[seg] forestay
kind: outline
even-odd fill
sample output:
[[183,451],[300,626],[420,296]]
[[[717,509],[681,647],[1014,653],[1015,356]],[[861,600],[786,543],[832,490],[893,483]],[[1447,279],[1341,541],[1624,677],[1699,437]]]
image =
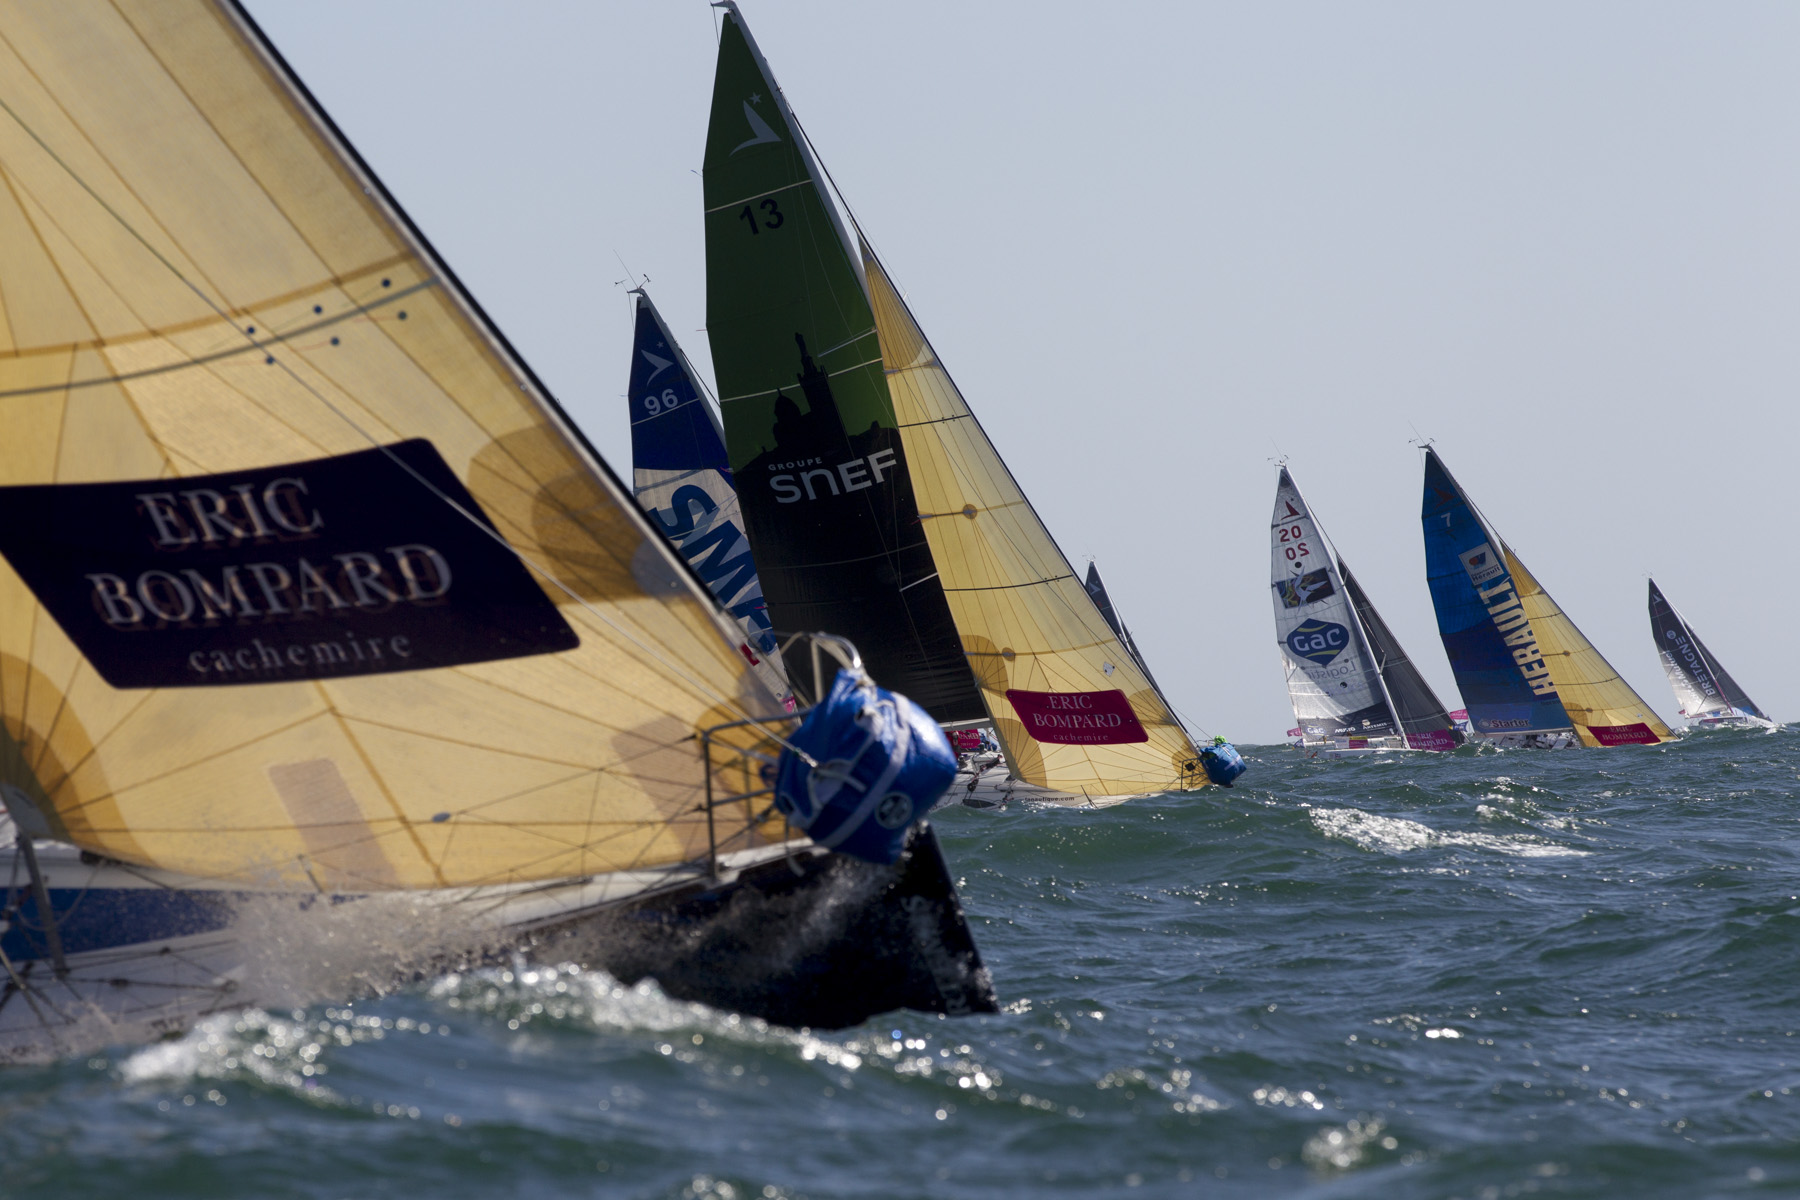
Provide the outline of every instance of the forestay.
[[1200,784],[1195,747],[1138,660],[1104,616],[1018,486],[866,242],[862,256],[888,379],[924,528],[959,633],[1014,775],[1030,783],[1074,794],[1120,795]]
[[[0,394],[7,436],[0,443],[0,779],[41,808],[54,832],[104,856],[196,874],[350,891],[549,879],[690,860],[708,850],[697,729],[779,708],[738,653],[738,633],[452,278],[241,13],[197,0],[9,6],[0,51],[0,303]],[[742,804],[719,812],[725,848],[756,837]],[[746,790],[742,771],[713,779],[720,796]],[[861,353],[879,375],[872,335]]]

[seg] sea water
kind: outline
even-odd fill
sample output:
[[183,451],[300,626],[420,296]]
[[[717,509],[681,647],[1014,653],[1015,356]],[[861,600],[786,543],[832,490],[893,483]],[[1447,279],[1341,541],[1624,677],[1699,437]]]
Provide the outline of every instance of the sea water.
[[1796,1195],[1800,1181],[1800,735],[1713,731],[1668,747],[1398,755],[1327,763],[1285,747],[1250,747],[1251,773],[1237,786],[1101,809],[948,809],[934,818],[1006,1011],[964,1020],[901,1012],[840,1033],[784,1029],[689,1005],[570,966],[520,964],[437,978],[381,998],[219,1016],[172,1041],[0,1073],[0,1197],[986,1197],[1062,1196],[1427,1197]]

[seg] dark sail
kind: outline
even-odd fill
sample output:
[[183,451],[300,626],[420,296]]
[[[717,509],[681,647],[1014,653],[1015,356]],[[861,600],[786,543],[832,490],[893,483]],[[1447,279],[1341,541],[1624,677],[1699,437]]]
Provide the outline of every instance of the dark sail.
[[733,8],[723,22],[704,170],[709,335],[720,392],[727,446],[747,530],[774,628],[779,634],[825,631],[855,642],[873,676],[885,686],[907,694],[940,721],[973,721],[988,716],[951,615],[920,517],[886,380],[875,322],[859,267],[780,93]]
[[1454,725],[1441,702],[1413,664],[1340,557],[1338,561],[1339,571],[1376,665],[1382,676],[1402,731],[1409,735],[1454,730]]
[[1649,584],[1649,614],[1657,651],[1683,716],[1689,718],[1727,716],[1734,708],[1750,715],[1767,719],[1764,714],[1718,663],[1679,613],[1666,599],[1652,580]]
[[1085,588],[1109,626],[1157,690],[1161,690],[1127,629],[1118,616],[1097,569],[1097,564],[1090,562],[1084,584]]

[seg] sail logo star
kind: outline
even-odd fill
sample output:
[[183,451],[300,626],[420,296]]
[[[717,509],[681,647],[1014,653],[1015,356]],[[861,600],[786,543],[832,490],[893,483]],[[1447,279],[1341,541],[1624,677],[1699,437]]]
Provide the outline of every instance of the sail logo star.
[[[743,103],[743,112],[752,132],[753,136],[736,146],[729,154],[734,155],[744,149],[761,144],[779,143],[782,139],[752,107],[749,100]],[[752,98],[760,102],[760,95]]]
[[1347,627],[1334,622],[1308,621],[1300,624],[1287,637],[1285,643],[1288,649],[1297,656],[1322,666],[1330,664],[1349,644]]
[[657,376],[674,365],[672,360],[662,358],[647,351],[641,351],[644,358],[655,368],[644,382],[647,384],[654,380]]

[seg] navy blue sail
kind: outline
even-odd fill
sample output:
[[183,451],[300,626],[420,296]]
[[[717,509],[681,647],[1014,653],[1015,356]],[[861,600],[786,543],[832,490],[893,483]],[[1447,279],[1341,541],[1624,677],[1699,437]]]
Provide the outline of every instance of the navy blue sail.
[[1571,730],[1572,722],[1542,661],[1520,662],[1514,650],[1534,637],[1521,607],[1505,600],[1515,592],[1502,541],[1488,529],[1433,449],[1426,447],[1422,518],[1428,580],[1443,644],[1475,732],[1486,737]]
[[791,696],[742,517],[718,417],[699,393],[690,365],[648,297],[639,288],[628,400],[631,422],[635,498],[746,633],[742,651],[776,693],[791,705]]

